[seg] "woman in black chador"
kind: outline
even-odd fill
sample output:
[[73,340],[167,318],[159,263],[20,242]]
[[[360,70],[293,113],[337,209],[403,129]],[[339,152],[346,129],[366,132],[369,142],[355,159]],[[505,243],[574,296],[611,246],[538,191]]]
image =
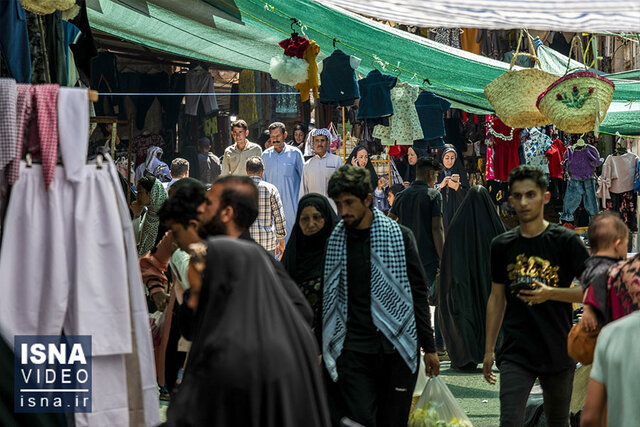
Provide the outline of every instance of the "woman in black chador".
[[436,293],[439,303],[438,307],[440,327],[453,368],[465,370],[474,369],[483,362],[485,341],[486,306],[491,290],[490,246],[494,237],[506,231],[497,213],[488,191],[483,186],[474,186],[469,191],[450,224],[443,250],[440,279]]
[[283,288],[267,252],[255,243],[224,237],[212,237],[207,242],[206,267],[198,300],[195,323],[195,336],[181,387],[172,399],[167,415],[167,426],[320,427],[330,427],[326,397],[318,359],[319,353],[315,339],[308,325]]
[[443,199],[443,223],[445,234],[448,232],[451,222],[454,216],[465,197],[469,187],[468,177],[462,161],[458,156],[456,149],[451,145],[447,144],[443,150],[440,160],[444,167],[443,171],[439,174],[437,181],[437,187],[441,191]]

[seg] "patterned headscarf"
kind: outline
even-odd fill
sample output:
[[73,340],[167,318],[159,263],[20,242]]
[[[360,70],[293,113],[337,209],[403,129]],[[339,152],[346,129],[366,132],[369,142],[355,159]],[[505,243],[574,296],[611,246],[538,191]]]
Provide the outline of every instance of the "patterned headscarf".
[[150,203],[147,207],[147,211],[142,219],[140,241],[138,245],[138,255],[141,256],[152,249],[156,243],[160,221],[158,215],[160,209],[168,197],[166,192],[160,180],[155,179],[150,195]]
[[145,162],[145,169],[151,172],[153,172],[152,166],[155,159],[158,159],[159,156],[162,156],[163,152],[162,148],[156,146],[152,146],[148,148],[147,155]]
[[330,141],[331,141],[331,136],[332,138],[330,131],[324,128],[320,128],[316,129],[313,129],[310,134],[311,136],[311,138],[322,135],[326,136],[327,140]]

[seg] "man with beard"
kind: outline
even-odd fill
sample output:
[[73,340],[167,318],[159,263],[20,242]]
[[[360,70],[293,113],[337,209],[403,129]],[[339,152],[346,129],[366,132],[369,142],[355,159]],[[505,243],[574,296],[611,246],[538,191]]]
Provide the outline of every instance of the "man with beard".
[[[229,237],[250,241],[256,244],[251,238],[249,231],[258,214],[258,189],[253,180],[247,176],[240,176],[228,175],[218,179],[207,193],[205,202],[198,207],[199,231],[200,236],[204,239],[210,236],[225,235]],[[313,314],[307,302],[295,283],[289,276],[283,266],[271,255],[272,263],[286,293],[307,322],[311,325]],[[204,260],[207,254],[203,252],[204,244],[191,245],[192,257],[189,272],[189,282],[191,286],[188,305],[193,311],[197,307],[198,297],[201,286],[201,274],[204,270]]]
[[342,418],[346,417],[365,426],[390,427],[406,425],[417,375],[419,347],[423,348],[427,376],[439,375],[439,361],[436,354],[428,307],[426,279],[413,233],[372,207],[372,188],[368,170],[347,165],[340,168],[328,182],[328,194],[335,202],[341,219],[328,240],[324,269],[322,313],[317,316],[316,336],[321,343],[323,361],[326,368],[329,403],[333,426],[338,426]]

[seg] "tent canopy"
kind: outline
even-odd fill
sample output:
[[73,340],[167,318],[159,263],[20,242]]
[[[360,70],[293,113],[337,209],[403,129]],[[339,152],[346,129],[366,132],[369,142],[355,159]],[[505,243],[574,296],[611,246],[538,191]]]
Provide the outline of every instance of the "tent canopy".
[[342,8],[385,20],[424,27],[464,27],[494,29],[511,29],[526,28],[573,32],[640,31],[640,2],[620,0],[435,0],[315,0],[321,3]]
[[[358,72],[365,74],[375,68],[381,69],[386,62],[385,72],[398,74],[402,80],[425,87],[429,90],[452,101],[454,107],[477,113],[491,112],[492,108],[484,96],[483,90],[486,85],[508,69],[507,64],[443,45],[384,25],[348,11],[328,7],[313,0],[274,0],[267,3],[262,0],[131,0],[87,0],[90,23],[93,27],[121,38],[186,57],[214,62],[230,66],[267,72],[271,58],[283,52],[277,43],[291,34],[292,18],[297,18],[303,25],[302,31],[297,25],[293,27],[317,42],[321,49],[319,61],[333,51],[332,40],[338,39],[337,47],[362,59]],[[623,102],[640,101],[640,82],[631,82],[615,90],[615,99]],[[431,85],[422,82],[424,78],[429,78]]]

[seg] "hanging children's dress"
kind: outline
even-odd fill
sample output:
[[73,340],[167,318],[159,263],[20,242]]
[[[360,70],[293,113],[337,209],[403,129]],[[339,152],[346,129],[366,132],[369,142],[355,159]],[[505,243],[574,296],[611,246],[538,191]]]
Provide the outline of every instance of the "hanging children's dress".
[[391,90],[391,99],[393,107],[393,116],[390,121],[390,126],[377,125],[374,129],[373,136],[380,139],[383,145],[393,145],[394,143],[400,145],[412,145],[414,140],[424,139],[424,136],[415,105],[417,99],[420,91],[418,87],[403,83],[397,83]]
[[591,218],[598,212],[598,205],[596,199],[596,181],[594,173],[596,168],[600,163],[600,159],[599,154],[596,148],[590,145],[582,145],[579,143],[572,147],[568,148],[565,154],[565,169],[569,175],[564,199],[563,212],[560,218],[562,221],[571,222],[574,220],[574,214],[582,201],[585,209]]
[[397,77],[389,75],[385,75],[376,69],[374,69],[365,78],[358,80],[361,98],[359,104],[357,120],[366,120],[368,124],[373,125],[380,124],[389,125],[389,117],[394,114],[393,105],[391,99],[391,89],[397,84]]

